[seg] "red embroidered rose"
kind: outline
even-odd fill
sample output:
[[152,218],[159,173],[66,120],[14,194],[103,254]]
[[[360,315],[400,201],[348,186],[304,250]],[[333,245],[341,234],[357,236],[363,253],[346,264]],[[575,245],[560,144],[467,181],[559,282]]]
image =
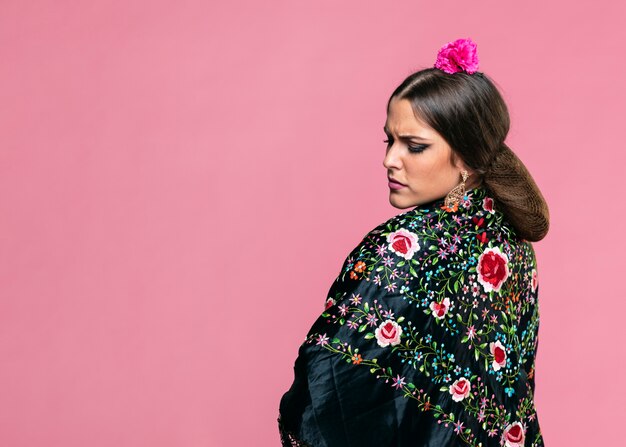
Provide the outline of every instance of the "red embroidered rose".
[[393,346],[399,344],[402,332],[402,328],[395,321],[391,320],[384,320],[380,325],[375,331],[375,336],[377,340],[378,346],[385,347],[389,345]]
[[483,200],[483,209],[493,214],[494,212],[494,203],[493,199],[489,197],[485,197]]
[[525,440],[525,433],[526,429],[521,423],[516,421],[505,428],[502,437],[503,438],[505,447],[523,447]]
[[471,385],[468,379],[462,377],[455,381],[449,390],[450,394],[452,395],[452,399],[457,402],[462,400],[467,397],[470,393],[471,389]]
[[498,247],[493,247],[485,250],[479,257],[477,266],[478,280],[483,286],[486,292],[493,290],[493,291],[498,292],[504,282],[508,277],[510,273],[508,262],[508,258],[506,254],[502,253]]
[[410,232],[405,229],[399,229],[399,230],[392,232],[387,235],[387,241],[391,250],[400,256],[406,259],[411,259],[416,251],[420,249],[417,236],[415,233]]
[[448,311],[450,305],[450,301],[448,297],[446,297],[440,302],[431,302],[429,307],[432,311],[434,316],[438,319],[440,319],[444,317]]
[[331,307],[336,304],[336,301],[332,298],[328,298],[326,301],[325,305],[325,309],[327,309]]
[[492,364],[494,370],[497,371],[506,365],[506,361],[507,355],[504,347],[498,339],[496,342],[491,342],[489,345],[490,351],[494,358]]

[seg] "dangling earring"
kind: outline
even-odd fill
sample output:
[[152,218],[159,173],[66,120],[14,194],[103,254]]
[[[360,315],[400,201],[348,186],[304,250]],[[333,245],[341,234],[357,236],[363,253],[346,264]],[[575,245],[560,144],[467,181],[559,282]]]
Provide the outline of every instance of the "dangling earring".
[[462,179],[461,183],[453,188],[447,195],[445,199],[445,206],[449,208],[453,208],[454,206],[458,204],[465,194],[465,182],[469,175],[467,170],[461,171]]

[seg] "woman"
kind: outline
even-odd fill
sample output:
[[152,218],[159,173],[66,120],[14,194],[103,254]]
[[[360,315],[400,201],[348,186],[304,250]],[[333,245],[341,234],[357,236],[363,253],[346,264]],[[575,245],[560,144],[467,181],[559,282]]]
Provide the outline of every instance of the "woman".
[[544,446],[534,403],[534,376],[539,324],[537,266],[532,241],[540,241],[550,228],[547,204],[526,168],[504,142],[509,129],[509,115],[503,99],[490,79],[479,71],[475,44],[470,39],[459,39],[441,47],[434,67],[413,73],[393,92],[388,103],[385,127],[387,149],[383,164],[388,174],[391,205],[401,209],[416,207],[390,219],[370,231],[348,256],[330,289],[324,310],[309,331],[294,365],[295,381],[281,399],[278,422],[283,446],[337,447],[432,446]]

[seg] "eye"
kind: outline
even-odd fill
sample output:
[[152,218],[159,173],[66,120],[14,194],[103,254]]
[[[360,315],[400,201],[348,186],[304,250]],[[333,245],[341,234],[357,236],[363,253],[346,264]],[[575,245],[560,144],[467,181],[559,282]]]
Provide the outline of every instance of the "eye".
[[[417,146],[413,146],[409,145],[408,146],[409,151],[413,153],[419,153],[423,152],[427,147],[428,149],[428,145],[418,144]],[[394,143],[392,138],[388,137],[388,139],[382,141],[385,143],[387,143],[387,147]]]
[[408,147],[410,152],[417,153],[423,152],[428,146],[429,145],[421,145],[413,146],[409,145]]

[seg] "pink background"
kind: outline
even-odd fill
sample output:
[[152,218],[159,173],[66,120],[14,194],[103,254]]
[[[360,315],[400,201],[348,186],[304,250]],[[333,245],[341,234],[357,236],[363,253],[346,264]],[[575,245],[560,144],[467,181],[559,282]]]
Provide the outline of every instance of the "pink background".
[[319,311],[345,256],[368,230],[401,211],[390,206],[383,165],[385,105],[391,92],[411,71],[433,65],[438,47],[455,38],[470,37],[478,44],[482,70],[497,81],[510,107],[512,126],[508,141],[533,174],[551,207],[551,232],[537,245],[541,315],[536,403],[547,446],[613,445],[621,439],[621,418],[626,414],[624,310],[624,170],[623,120],[626,115],[624,2],[561,1],[399,2],[327,1],[304,2],[108,1],[2,1],[0,7],[0,445],[13,447],[134,446],[279,446],[276,418],[279,399],[291,384],[297,349]]

